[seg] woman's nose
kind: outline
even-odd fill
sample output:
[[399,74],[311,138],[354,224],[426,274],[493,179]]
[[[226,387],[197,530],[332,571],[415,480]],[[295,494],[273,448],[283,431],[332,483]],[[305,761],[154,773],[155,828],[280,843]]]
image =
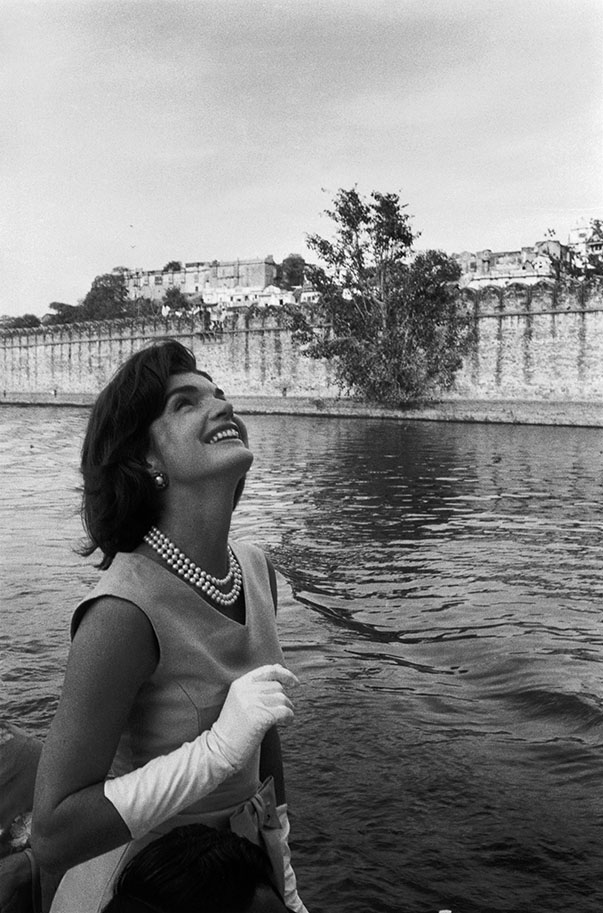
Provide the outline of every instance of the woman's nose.
[[228,400],[221,396],[220,397],[216,397],[214,409],[215,409],[215,414],[219,416],[224,416],[228,420],[232,420],[234,409],[232,404]]

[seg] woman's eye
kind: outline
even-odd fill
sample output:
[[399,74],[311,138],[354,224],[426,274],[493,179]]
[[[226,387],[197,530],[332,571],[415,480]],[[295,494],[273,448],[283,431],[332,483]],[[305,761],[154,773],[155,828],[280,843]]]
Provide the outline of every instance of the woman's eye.
[[190,399],[186,398],[177,399],[174,405],[174,411],[178,411],[185,406],[192,404]]

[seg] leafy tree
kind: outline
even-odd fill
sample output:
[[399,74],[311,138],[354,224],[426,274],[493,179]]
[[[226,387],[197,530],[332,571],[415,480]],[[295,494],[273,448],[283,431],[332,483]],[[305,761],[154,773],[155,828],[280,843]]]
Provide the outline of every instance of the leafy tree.
[[134,318],[138,318],[159,313],[160,307],[156,307],[156,304],[149,299],[142,296],[137,296],[137,297],[126,302],[124,316]]
[[181,261],[171,260],[164,266],[162,272],[178,272],[182,270],[182,265]]
[[189,301],[179,288],[173,286],[164,294],[162,301],[162,305],[167,305],[171,310],[184,311],[188,310],[190,307]]
[[34,328],[40,326],[41,324],[40,318],[33,314],[26,313],[24,315],[6,318],[1,325],[6,328]]
[[292,253],[287,256],[282,262],[280,269],[280,286],[285,289],[293,289],[291,288],[302,286],[304,281],[305,261],[301,255]]
[[107,320],[127,316],[129,312],[128,303],[128,293],[124,274],[120,272],[113,272],[98,276],[94,279],[91,288],[83,300],[80,309],[79,320]]
[[331,241],[315,234],[308,236],[307,245],[319,255],[322,265],[306,267],[308,278],[321,296],[316,312],[311,314],[298,305],[289,308],[294,336],[304,347],[307,356],[333,360],[339,384],[368,400],[394,406],[423,397],[434,390],[450,387],[471,343],[471,320],[467,311],[459,306],[456,293],[460,269],[457,263],[442,252],[433,250],[413,256],[412,247],[415,237],[397,194],[374,192],[365,199],[355,189],[340,189],[335,196],[332,209],[325,212],[335,223],[335,235]]
[[76,306],[60,302],[51,302],[48,309],[56,313],[50,314],[45,318],[44,322],[49,325],[73,323],[83,319],[81,315],[81,305]]

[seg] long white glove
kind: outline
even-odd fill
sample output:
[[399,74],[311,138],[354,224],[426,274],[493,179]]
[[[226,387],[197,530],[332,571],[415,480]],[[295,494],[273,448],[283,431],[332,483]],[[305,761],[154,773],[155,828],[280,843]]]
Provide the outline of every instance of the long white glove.
[[261,666],[232,682],[219,717],[210,729],[167,755],[155,758],[142,767],[122,776],[105,781],[104,793],[123,819],[134,839],[141,837],[166,820],[213,791],[219,784],[245,765],[259,747],[264,735],[273,725],[290,723],[293,718],[293,707],[283,687],[299,683],[296,676],[280,664]]
[[283,857],[284,871],[284,899],[286,907],[294,913],[309,913],[300,898],[297,891],[295,874],[291,864],[291,855],[288,843],[288,839],[290,828],[287,811],[287,804],[283,804],[277,807],[277,813],[281,827],[279,835]]

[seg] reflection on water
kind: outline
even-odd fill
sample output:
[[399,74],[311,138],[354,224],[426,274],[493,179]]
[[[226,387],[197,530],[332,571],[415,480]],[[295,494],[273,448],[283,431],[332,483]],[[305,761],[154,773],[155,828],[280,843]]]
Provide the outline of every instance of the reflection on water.
[[[298,875],[311,912],[390,911],[476,913],[502,911],[599,913],[603,907],[602,870],[603,638],[599,616],[603,591],[600,512],[603,435],[599,430],[251,416],[247,420],[256,457],[243,501],[235,516],[235,534],[262,543],[282,573],[280,625],[289,663],[302,677],[295,726],[283,733]],[[85,410],[11,408],[0,410],[0,466],[4,483],[0,497],[3,677],[2,711],[43,733],[56,702],[67,645],[66,634],[72,607],[98,573],[71,550],[79,538],[77,457]]]

